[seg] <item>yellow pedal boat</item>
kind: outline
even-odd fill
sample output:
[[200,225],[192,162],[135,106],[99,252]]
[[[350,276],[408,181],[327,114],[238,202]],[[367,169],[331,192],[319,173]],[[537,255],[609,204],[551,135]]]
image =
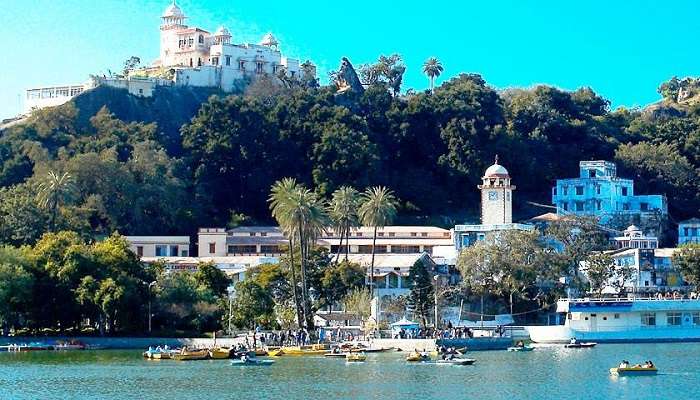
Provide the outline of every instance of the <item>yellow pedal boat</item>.
[[284,349],[279,348],[279,349],[270,350],[267,352],[269,356],[273,357],[277,357],[281,356],[285,354],[283,350]]
[[427,354],[423,353],[424,354],[413,352],[406,357],[406,361],[411,362],[419,362],[430,361],[431,357]]
[[230,358],[230,349],[226,348],[214,348],[216,349],[209,350],[209,357],[212,359],[226,359]]
[[205,349],[201,350],[183,351],[179,353],[171,354],[171,358],[178,361],[203,360],[209,358],[209,351]]
[[347,362],[362,362],[366,361],[367,357],[364,353],[347,353],[345,358]]
[[293,347],[283,347],[281,350],[284,355],[293,356],[322,355],[328,352],[326,349],[322,349],[304,348],[295,346]]

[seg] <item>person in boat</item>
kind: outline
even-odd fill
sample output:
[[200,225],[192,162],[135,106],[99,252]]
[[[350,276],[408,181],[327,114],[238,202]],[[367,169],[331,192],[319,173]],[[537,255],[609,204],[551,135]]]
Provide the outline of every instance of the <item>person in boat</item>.
[[649,361],[646,361],[644,366],[642,367],[645,368],[649,368],[651,369],[656,368],[651,360],[647,360]]
[[523,341],[521,340],[519,340],[516,344],[516,346],[514,347],[522,348],[526,347],[525,346]]
[[625,360],[623,360],[620,364],[618,368],[622,368],[623,369],[629,368],[629,361]]
[[578,344],[578,342],[576,338],[574,337],[573,336],[570,340],[570,344]]

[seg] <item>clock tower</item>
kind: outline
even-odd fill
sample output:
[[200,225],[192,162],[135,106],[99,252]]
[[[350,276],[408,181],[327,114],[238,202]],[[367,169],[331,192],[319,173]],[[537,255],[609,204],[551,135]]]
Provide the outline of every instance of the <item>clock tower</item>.
[[481,191],[481,221],[483,225],[508,224],[512,223],[512,192],[517,188],[511,184],[511,180],[508,171],[502,166],[498,164],[498,156],[496,156],[494,164],[487,169],[482,179],[482,184],[477,186]]

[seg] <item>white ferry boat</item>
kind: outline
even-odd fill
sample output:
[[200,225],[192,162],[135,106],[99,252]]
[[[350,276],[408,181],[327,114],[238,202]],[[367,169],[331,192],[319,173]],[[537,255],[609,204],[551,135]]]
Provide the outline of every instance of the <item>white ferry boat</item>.
[[526,326],[525,328],[534,343],[568,343],[572,337],[581,341],[606,342],[667,342],[700,341],[700,299],[647,299],[633,298],[593,299],[585,298],[583,299],[563,299],[558,301],[556,312],[565,316],[564,325],[542,326]]

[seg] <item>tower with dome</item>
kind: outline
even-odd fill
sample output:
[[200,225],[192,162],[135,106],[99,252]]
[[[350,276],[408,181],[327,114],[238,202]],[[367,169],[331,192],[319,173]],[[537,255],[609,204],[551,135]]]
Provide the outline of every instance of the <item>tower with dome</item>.
[[481,179],[481,184],[477,186],[481,193],[481,224],[457,225],[454,230],[455,245],[458,250],[471,245],[478,241],[488,240],[503,231],[514,230],[530,231],[534,229],[533,225],[512,222],[513,191],[517,188],[512,183],[510,175],[507,169],[499,163],[499,159],[496,155],[494,164],[487,168]]

